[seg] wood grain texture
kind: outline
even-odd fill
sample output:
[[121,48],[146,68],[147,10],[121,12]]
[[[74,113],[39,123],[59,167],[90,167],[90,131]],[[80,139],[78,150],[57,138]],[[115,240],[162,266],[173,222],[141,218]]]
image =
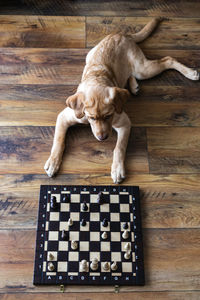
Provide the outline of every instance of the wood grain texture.
[[85,17],[72,17],[50,16],[23,16],[15,15],[11,16],[5,15],[0,15],[0,47],[16,47],[49,48],[85,48]]
[[[199,237],[200,229],[146,229],[143,230],[145,269],[146,285],[141,289],[144,291],[184,290],[188,291],[195,290],[199,291],[200,277],[200,271],[199,250],[200,244]],[[10,292],[15,289],[22,292],[39,292],[37,291],[49,292],[58,291],[58,287],[51,286],[35,287],[32,284],[33,260],[34,255],[35,235],[35,230],[5,230],[0,232],[0,249],[1,253],[0,262],[0,286],[1,292]],[[85,286],[81,288],[68,286],[66,291],[93,292],[113,291],[113,287]],[[141,287],[128,286],[130,287],[122,287],[120,291],[140,291]],[[5,241],[8,246],[5,248]]]
[[[139,185],[140,187],[142,222],[143,228],[200,228],[200,196],[199,185],[200,175],[159,175],[137,174],[128,175],[124,183],[126,185]],[[48,178],[47,175],[21,174],[0,175],[0,229],[22,229],[27,228],[32,229],[36,227],[38,208],[39,190],[41,184],[66,184],[71,185],[75,184],[90,185],[102,185],[111,184],[110,174],[94,174],[70,174],[58,175],[54,178]]]
[[[0,173],[3,174],[10,173],[43,174],[44,173],[43,166],[49,155],[52,146],[54,131],[54,127],[1,127],[0,136]],[[69,129],[66,141],[67,144],[59,174],[70,173],[83,173],[87,174],[92,173],[110,173],[110,171],[112,160],[112,152],[116,143],[116,134],[114,133],[107,141],[100,143],[96,140],[92,133],[90,128],[85,126],[78,126]],[[146,146],[146,134],[145,129],[139,128],[135,128],[131,133],[127,150],[127,173],[148,173],[148,166]]]
[[199,173],[200,171],[199,163],[200,151],[200,133],[199,128],[178,128],[169,127],[165,128],[151,128],[147,129],[148,143],[148,148],[150,168],[150,173]]
[[[200,27],[198,18],[172,18],[172,19],[161,22],[152,34],[143,42],[139,45],[144,49],[158,49],[159,44],[159,49],[184,49],[189,50],[200,49],[199,34]],[[106,35],[116,33],[122,32],[135,33],[141,30],[152,18],[147,17],[143,18],[141,17],[137,18],[133,17],[86,17],[87,39],[87,47],[92,47],[102,40]]]

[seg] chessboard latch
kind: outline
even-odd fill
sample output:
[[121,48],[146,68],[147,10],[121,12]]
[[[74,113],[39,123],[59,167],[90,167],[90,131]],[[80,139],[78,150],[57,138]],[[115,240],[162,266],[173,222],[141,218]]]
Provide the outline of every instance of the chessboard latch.
[[119,285],[115,285],[114,288],[115,293],[119,293]]

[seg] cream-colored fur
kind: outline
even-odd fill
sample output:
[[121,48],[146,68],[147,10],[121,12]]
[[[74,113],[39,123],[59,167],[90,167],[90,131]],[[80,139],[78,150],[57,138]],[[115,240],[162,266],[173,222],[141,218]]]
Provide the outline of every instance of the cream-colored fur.
[[44,167],[48,176],[53,176],[58,170],[61,163],[65,144],[65,137],[68,127],[77,123],[86,124],[90,124],[94,136],[100,141],[105,140],[111,132],[113,127],[116,131],[118,136],[116,146],[114,150],[112,167],[111,168],[111,176],[114,183],[119,183],[125,178],[124,159],[130,131],[131,123],[127,115],[123,110],[123,106],[130,95],[128,90],[124,88],[128,82],[131,94],[137,94],[139,87],[136,79],[140,80],[150,78],[168,69],[175,69],[191,80],[198,80],[199,76],[198,72],[189,68],[178,62],[173,57],[167,57],[157,60],[148,60],[136,43],[140,42],[149,36],[161,19],[155,18],[146,25],[139,33],[133,34],[119,34],[109,35],[102,40],[98,45],[91,49],[86,58],[86,64],[83,73],[81,82],[78,87],[77,92],[66,100],[67,107],[58,115],[51,154]]

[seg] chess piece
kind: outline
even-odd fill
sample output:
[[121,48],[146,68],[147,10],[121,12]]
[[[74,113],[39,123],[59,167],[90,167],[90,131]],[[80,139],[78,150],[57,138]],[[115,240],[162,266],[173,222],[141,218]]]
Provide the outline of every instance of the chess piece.
[[104,217],[102,224],[103,227],[107,227],[108,225],[108,220],[105,218]]
[[131,251],[126,251],[124,255],[124,257],[126,260],[130,259],[131,255]]
[[68,221],[68,226],[72,226],[73,225],[73,221],[70,217]]
[[56,209],[57,208],[57,204],[56,197],[55,196],[51,196],[50,202],[50,206],[52,209]]
[[63,196],[62,200],[63,202],[68,203],[69,201],[69,196],[65,195],[66,196]]
[[72,240],[71,242],[71,246],[72,250],[76,250],[78,247],[78,243],[76,241]]
[[104,240],[107,239],[107,232],[103,232],[101,236],[103,240],[104,238]]
[[80,224],[82,225],[80,226],[86,226],[86,222],[85,219],[82,219]]
[[116,262],[114,261],[111,265],[111,269],[112,271],[116,271],[118,267]]
[[64,230],[62,230],[61,237],[62,240],[67,240],[67,232]]
[[99,193],[97,197],[97,202],[98,204],[102,204],[103,202],[103,197],[104,199],[103,194],[104,193],[100,192]]
[[124,250],[127,251],[131,249],[131,246],[129,242],[124,245]]
[[103,264],[103,270],[108,271],[109,269],[109,264],[110,263],[106,262],[104,263]]
[[51,253],[49,253],[48,260],[52,261],[54,258],[53,254]]
[[88,268],[88,265],[86,260],[82,260],[80,263],[80,272],[87,272]]
[[126,221],[123,225],[123,229],[126,229],[124,230],[128,229],[128,223]]
[[91,263],[90,266],[91,270],[96,271],[98,268],[98,259],[96,258],[94,258]]
[[87,211],[88,209],[88,204],[87,206],[86,202],[83,202],[82,207],[82,211]]
[[54,271],[55,268],[53,263],[51,262],[49,262],[48,265],[47,269],[48,267],[48,271],[52,271],[50,272]]
[[127,239],[129,236],[129,232],[126,230],[125,230],[122,235],[123,240],[124,239]]

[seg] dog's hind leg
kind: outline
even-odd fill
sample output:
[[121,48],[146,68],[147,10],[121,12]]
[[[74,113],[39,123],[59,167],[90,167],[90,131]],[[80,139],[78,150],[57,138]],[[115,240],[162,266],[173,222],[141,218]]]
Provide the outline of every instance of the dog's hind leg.
[[135,95],[137,95],[139,91],[139,86],[134,76],[132,75],[131,75],[128,80],[128,85],[131,93]]

